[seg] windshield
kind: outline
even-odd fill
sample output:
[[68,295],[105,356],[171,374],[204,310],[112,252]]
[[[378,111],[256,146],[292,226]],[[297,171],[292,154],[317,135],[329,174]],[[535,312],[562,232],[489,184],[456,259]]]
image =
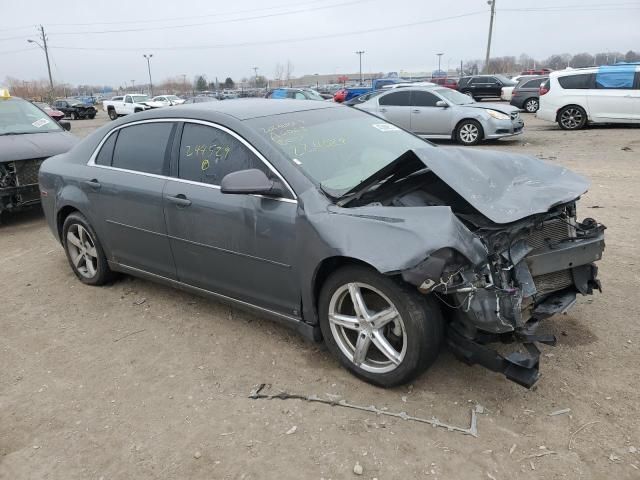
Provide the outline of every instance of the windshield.
[[309,90],[305,90],[306,93],[309,98],[313,100],[324,100],[324,98],[316,91],[312,89],[307,89]]
[[149,99],[147,95],[131,95],[132,98],[134,103],[143,102],[148,101]]
[[409,150],[420,148],[434,148],[431,144],[383,120],[355,109],[347,108],[328,108],[298,112],[282,115],[251,119],[246,122],[279,150],[311,179],[315,184],[319,185],[333,197],[338,197],[347,192]]
[[39,133],[58,132],[62,131],[60,126],[45,113],[31,103],[19,98],[11,98],[7,99],[0,99],[0,135]]
[[495,75],[495,77],[499,80],[505,85],[514,85],[518,82],[516,82],[510,79],[503,75]]
[[476,103],[475,102],[472,97],[461,93],[455,90],[448,88],[440,88],[432,90],[437,93],[451,103],[455,105],[464,105]]

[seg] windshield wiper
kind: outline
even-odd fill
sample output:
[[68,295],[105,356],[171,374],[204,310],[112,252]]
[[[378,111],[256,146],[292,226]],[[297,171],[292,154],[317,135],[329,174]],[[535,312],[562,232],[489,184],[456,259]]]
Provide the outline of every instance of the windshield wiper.
[[0,133],[0,136],[17,135],[23,135],[33,133],[41,133],[39,132],[8,132],[4,133]]

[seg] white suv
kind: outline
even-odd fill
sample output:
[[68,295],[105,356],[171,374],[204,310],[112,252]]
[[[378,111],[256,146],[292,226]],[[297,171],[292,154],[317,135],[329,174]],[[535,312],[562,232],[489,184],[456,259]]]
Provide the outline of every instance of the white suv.
[[617,64],[617,65],[551,72],[549,78],[540,87],[540,104],[537,117],[548,121],[557,122],[562,129],[569,130],[581,129],[588,123],[640,123],[640,64]]

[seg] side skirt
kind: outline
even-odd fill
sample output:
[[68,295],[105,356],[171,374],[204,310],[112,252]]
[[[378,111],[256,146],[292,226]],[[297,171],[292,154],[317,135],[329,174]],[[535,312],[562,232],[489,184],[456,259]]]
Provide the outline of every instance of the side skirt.
[[159,283],[197,295],[212,299],[244,310],[252,313],[256,313],[266,317],[273,321],[293,329],[304,337],[314,342],[318,342],[322,339],[319,327],[306,323],[299,317],[290,316],[221,294],[190,285],[185,283],[112,261],[108,261],[109,267],[113,270]]

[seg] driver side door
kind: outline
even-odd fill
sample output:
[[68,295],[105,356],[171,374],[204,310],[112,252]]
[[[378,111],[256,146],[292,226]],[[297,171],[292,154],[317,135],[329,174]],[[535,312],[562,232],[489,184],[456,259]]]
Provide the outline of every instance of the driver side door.
[[289,315],[299,315],[300,301],[300,288],[292,270],[293,256],[295,249],[295,226],[297,214],[297,202],[292,192],[288,192],[282,199],[244,194],[223,194],[220,189],[220,182],[224,176],[235,171],[257,168],[272,178],[276,173],[243,138],[223,127],[206,124],[185,122],[173,154],[176,161],[170,178],[167,182],[163,195],[165,218],[172,251],[175,259],[178,280],[183,283],[227,297]]

